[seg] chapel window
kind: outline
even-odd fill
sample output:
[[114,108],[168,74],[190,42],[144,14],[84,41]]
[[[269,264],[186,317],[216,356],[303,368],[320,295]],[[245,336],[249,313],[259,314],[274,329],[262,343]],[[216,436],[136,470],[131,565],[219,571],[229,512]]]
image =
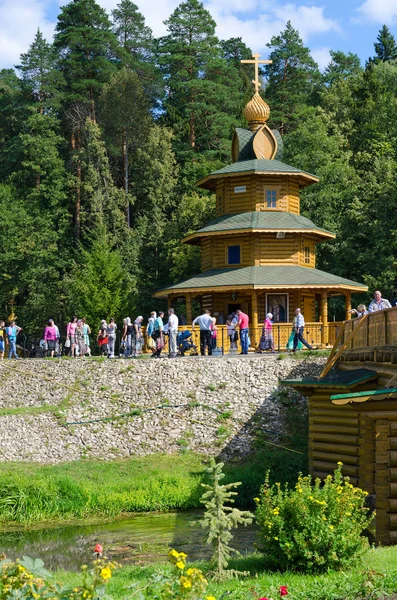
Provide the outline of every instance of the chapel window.
[[278,190],[274,189],[268,189],[266,190],[265,191],[265,200],[266,208],[276,208],[277,206],[278,194]]
[[231,246],[228,246],[228,264],[231,265],[237,265],[241,263],[241,249],[240,245],[235,245]]
[[310,264],[311,258],[310,247],[306,247],[308,246],[304,247],[304,263],[306,264]]

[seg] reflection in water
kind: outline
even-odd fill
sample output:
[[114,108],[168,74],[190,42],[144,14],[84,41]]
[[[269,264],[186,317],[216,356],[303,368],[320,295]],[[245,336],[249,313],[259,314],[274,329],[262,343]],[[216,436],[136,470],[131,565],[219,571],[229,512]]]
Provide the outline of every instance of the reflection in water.
[[[81,564],[89,562],[93,557],[92,551],[97,542],[103,545],[106,556],[121,563],[142,564],[148,562],[165,561],[169,547],[173,547],[188,554],[190,561],[210,557],[210,548],[203,543],[203,529],[191,523],[203,514],[198,510],[173,513],[156,513],[138,514],[110,522],[85,525],[74,525],[6,531],[0,532],[0,552],[5,554],[10,558],[20,557],[26,555],[42,559],[48,569],[79,570]],[[244,554],[254,551],[256,526],[240,527],[234,534],[234,547]]]

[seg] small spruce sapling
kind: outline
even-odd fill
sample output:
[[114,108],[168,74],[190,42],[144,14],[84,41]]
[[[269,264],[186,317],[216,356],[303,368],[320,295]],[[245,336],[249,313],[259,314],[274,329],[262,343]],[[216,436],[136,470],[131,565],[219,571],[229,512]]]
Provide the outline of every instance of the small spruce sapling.
[[244,511],[225,505],[234,502],[233,496],[239,495],[232,489],[241,485],[241,481],[224,485],[219,482],[226,476],[222,471],[224,463],[216,464],[215,459],[211,457],[210,466],[205,470],[210,474],[211,484],[200,484],[207,490],[202,494],[201,503],[205,505],[206,510],[203,517],[199,523],[206,531],[206,543],[212,545],[213,550],[212,561],[215,571],[215,579],[219,581],[235,576],[249,574],[231,569],[227,570],[229,560],[232,554],[239,555],[238,551],[232,548],[229,544],[233,537],[231,530],[241,525],[245,526],[252,523],[254,516],[250,511]]

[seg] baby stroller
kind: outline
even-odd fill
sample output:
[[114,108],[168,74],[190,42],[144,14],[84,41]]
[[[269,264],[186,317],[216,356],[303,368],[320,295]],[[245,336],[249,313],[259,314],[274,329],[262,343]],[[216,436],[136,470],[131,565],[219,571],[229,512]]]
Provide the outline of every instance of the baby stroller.
[[188,330],[184,330],[186,331],[179,332],[177,336],[177,343],[179,354],[183,357],[187,351],[191,355],[196,355],[198,354],[197,350],[197,346],[193,343],[192,336],[192,332]]

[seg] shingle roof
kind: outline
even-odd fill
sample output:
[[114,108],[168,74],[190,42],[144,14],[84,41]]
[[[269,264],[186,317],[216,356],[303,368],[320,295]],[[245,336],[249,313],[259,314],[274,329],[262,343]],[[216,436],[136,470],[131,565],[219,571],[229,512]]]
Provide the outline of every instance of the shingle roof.
[[317,178],[316,176],[277,160],[263,159],[250,159],[252,160],[238,161],[210,174],[212,175],[248,171],[260,171],[268,173],[281,173],[304,174]]
[[186,239],[193,239],[197,236],[219,232],[242,230],[285,231],[291,230],[295,231],[310,232],[323,233],[325,237],[336,237],[333,233],[317,226],[309,219],[303,216],[288,212],[274,211],[265,211],[261,212],[248,212],[244,213],[223,215],[210,222],[204,227],[193,234],[186,237]]
[[239,161],[234,163],[214,172],[197,182],[198,187],[213,188],[213,180],[217,179],[221,176],[232,176],[235,174],[244,173],[267,174],[276,174],[300,176],[301,180],[301,185],[308,185],[318,181],[318,177],[303,170],[286,164],[278,160],[272,159],[252,159]]
[[216,292],[216,288],[238,289],[239,287],[246,288],[271,288],[275,289],[282,288],[286,289],[306,287],[310,288],[333,289],[349,289],[353,291],[367,291],[368,287],[363,284],[316,269],[306,267],[294,266],[252,266],[243,268],[228,268],[208,270],[189,279],[157,291],[155,296],[161,296],[163,292],[175,292],[192,289],[212,290]]

